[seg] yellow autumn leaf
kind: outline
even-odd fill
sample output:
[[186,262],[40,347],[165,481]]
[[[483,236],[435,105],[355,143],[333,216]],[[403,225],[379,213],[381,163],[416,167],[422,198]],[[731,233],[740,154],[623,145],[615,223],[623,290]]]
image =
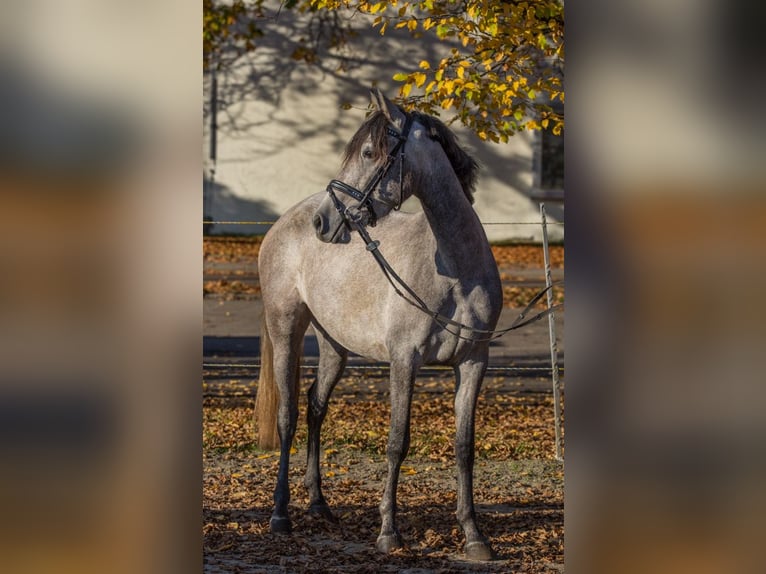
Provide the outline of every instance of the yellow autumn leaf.
[[369,6],[368,10],[370,14],[375,14],[385,8],[386,4],[385,2],[379,2],[375,4],[370,6]]

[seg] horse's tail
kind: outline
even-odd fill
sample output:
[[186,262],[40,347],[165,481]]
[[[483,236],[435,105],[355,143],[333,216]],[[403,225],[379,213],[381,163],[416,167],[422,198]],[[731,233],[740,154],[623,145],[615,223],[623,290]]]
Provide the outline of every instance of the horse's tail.
[[264,316],[262,323],[262,333],[260,343],[261,365],[254,414],[257,439],[258,446],[263,449],[272,450],[279,448],[280,444],[277,425],[277,417],[279,402],[279,394],[275,381],[273,365],[273,347]]

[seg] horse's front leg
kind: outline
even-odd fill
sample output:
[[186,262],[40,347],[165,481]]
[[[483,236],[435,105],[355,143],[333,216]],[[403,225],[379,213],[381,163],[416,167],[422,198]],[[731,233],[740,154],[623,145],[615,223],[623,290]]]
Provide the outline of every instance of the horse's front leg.
[[327,412],[328,404],[331,393],[341,376],[346,363],[347,351],[327,338],[316,329],[317,337],[319,344],[319,362],[317,376],[308,393],[307,425],[308,429],[307,467],[304,484],[308,491],[310,499],[309,512],[334,521],[335,519],[322,493],[321,486],[321,478],[319,465],[320,459],[320,443],[321,427]]
[[477,525],[473,496],[473,482],[475,422],[476,403],[487,364],[486,358],[479,360],[471,360],[463,362],[455,368],[457,387],[455,400],[456,432],[455,448],[457,467],[457,519],[466,537],[465,552],[466,557],[472,560],[490,560],[496,557],[488,541],[481,533]]
[[376,544],[378,550],[387,553],[402,546],[402,539],[396,524],[396,494],[400,469],[409,449],[410,439],[410,411],[416,367],[409,363],[405,365],[391,362],[391,371],[390,397],[391,403],[390,427],[387,448],[387,459],[388,465],[387,480],[380,507],[382,522],[381,531]]

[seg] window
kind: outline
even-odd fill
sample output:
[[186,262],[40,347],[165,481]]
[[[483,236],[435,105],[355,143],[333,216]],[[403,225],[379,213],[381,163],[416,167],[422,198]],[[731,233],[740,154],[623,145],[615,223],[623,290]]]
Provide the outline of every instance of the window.
[[556,136],[550,128],[536,132],[533,166],[534,170],[534,194],[549,197],[560,196],[563,200],[564,180],[564,138],[563,134]]

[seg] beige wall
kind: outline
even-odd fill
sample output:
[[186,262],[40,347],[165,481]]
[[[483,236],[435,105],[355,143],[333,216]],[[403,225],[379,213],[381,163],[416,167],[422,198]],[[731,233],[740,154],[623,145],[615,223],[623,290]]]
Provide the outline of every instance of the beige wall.
[[[435,60],[443,46],[388,33],[383,37],[373,31],[363,31],[356,44],[363,46],[345,73],[336,71],[338,60],[324,59],[321,66],[307,66],[289,58],[297,40],[288,15],[280,15],[280,25],[271,27],[255,52],[239,59],[231,72],[219,76],[219,97],[224,103],[218,114],[218,158],[213,189],[209,195],[208,213],[215,220],[272,220],[306,196],[322,190],[337,173],[343,148],[363,120],[371,85],[376,84],[392,99],[397,93],[397,83],[391,80],[393,74],[424,59]],[[484,143],[455,123],[454,127],[461,140],[482,164],[475,206],[483,222],[539,222],[539,204],[528,197],[533,182],[532,163],[534,134],[519,133],[506,144]],[[491,240],[541,240],[539,225],[522,225],[490,225],[485,228]],[[212,232],[265,232],[265,227],[216,225]],[[548,209],[550,219],[563,218],[563,206],[551,204]],[[548,228],[552,242],[563,238],[563,225]],[[207,117],[205,123],[205,158],[209,139]],[[205,100],[209,100],[209,79],[205,78]]]

